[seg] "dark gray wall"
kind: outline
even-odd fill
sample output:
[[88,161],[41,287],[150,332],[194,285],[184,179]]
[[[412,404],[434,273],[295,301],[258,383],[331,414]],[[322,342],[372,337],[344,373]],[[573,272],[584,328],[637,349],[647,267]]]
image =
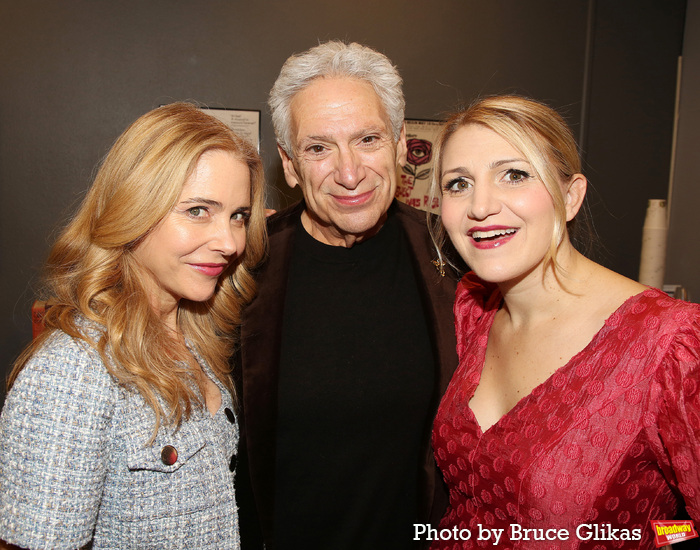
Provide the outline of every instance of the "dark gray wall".
[[666,282],[685,286],[690,291],[690,300],[700,303],[700,245],[698,241],[696,225],[699,221],[700,199],[700,184],[698,172],[698,159],[700,151],[700,102],[698,94],[700,87],[700,2],[690,1],[688,5],[683,53],[683,66],[680,93],[678,131],[674,177],[671,197],[667,255]]
[[591,81],[589,99],[591,107],[586,123],[586,136],[582,144],[585,161],[584,169],[593,188],[589,193],[597,229],[604,248],[599,259],[613,269],[633,278],[638,277],[642,227],[648,199],[666,199],[672,153],[673,121],[672,112],[675,100],[677,60],[682,51],[684,2],[666,2],[662,0],[642,0],[638,2],[599,0],[597,4],[594,30]]
[[592,209],[607,252],[603,262],[629,276],[637,277],[641,228],[647,198],[665,197],[670,151],[676,59],[681,50],[685,0],[509,0],[439,0],[430,3],[416,0],[320,2],[309,0],[220,0],[20,1],[0,0],[0,187],[5,208],[0,220],[0,336],[0,370],[6,369],[31,336],[29,310],[37,288],[37,275],[56,230],[85,192],[97,164],[119,133],[136,117],[162,103],[189,98],[211,106],[262,110],[262,151],[271,188],[269,206],[284,206],[292,197],[283,182],[264,101],[285,57],[327,39],[338,38],[362,42],[384,52],[396,63],[404,76],[408,118],[435,118],[480,94],[518,92],[541,99],[562,110],[583,138],[582,143],[592,182],[598,192]]

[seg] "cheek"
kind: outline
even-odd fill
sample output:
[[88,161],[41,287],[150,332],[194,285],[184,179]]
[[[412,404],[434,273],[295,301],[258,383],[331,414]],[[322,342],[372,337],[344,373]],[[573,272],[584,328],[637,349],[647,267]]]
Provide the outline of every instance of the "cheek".
[[554,221],[556,216],[554,204],[549,194],[545,192],[534,194],[524,194],[515,201],[511,203],[511,209],[522,218],[532,222],[536,222],[540,225],[554,225]]
[[234,232],[233,235],[235,241],[236,249],[236,255],[239,256],[244,252],[246,246],[247,234],[246,229],[244,228]]
[[190,228],[176,227],[167,237],[167,242],[162,243],[169,248],[172,252],[180,254],[187,254],[199,248],[207,239],[195,228]]
[[302,184],[309,189],[315,191],[319,189],[326,179],[332,176],[334,168],[331,158],[311,163],[302,168],[301,174],[302,178]]
[[[389,176],[396,171],[397,167],[400,164],[397,155],[393,149],[380,154],[363,157],[362,163],[365,167],[383,176]],[[393,181],[397,180],[394,176]]]
[[536,193],[525,195],[522,199],[523,201],[528,203],[527,205],[530,209],[538,211],[541,213],[550,212],[553,216],[554,210],[554,203],[552,198],[546,190],[541,184]]
[[246,239],[244,234],[243,236],[238,239],[237,240],[237,254],[240,255],[244,252],[246,245]]
[[441,207],[441,217],[443,225],[450,235],[460,232],[465,208],[459,201],[443,196]]

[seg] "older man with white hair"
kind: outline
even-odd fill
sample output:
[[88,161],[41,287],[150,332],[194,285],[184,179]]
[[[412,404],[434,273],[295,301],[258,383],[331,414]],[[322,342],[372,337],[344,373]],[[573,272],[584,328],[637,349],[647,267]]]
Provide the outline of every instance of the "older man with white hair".
[[394,200],[398,169],[406,159],[402,81],[395,67],[384,55],[362,45],[332,41],[288,58],[271,92],[269,102],[287,184],[301,187],[303,201],[269,218],[270,257],[258,274],[259,295],[244,313],[238,377],[243,439],[239,456],[238,485],[244,548],[253,547],[253,534],[261,535],[268,549],[403,549],[415,547],[413,524],[438,520],[446,502],[441,480],[433,462],[429,434],[437,404],[457,364],[452,309],[456,280],[437,271],[424,214]]

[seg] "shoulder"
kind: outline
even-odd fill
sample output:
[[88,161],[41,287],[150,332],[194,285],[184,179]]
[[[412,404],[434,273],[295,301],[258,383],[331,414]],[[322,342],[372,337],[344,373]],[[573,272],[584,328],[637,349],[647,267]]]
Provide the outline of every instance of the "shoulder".
[[246,317],[254,308],[254,304],[259,304],[262,297],[270,293],[274,287],[277,293],[276,285],[285,277],[280,277],[280,273],[286,273],[291,257],[296,227],[304,208],[304,202],[300,201],[268,217],[267,222],[269,253],[263,262],[256,267],[254,273],[257,284],[257,292],[255,297],[244,310]]
[[55,330],[30,358],[21,371],[7,395],[2,413],[0,433],[31,431],[39,424],[45,428],[36,436],[49,439],[55,435],[74,428],[83,431],[102,428],[109,419],[119,398],[119,387],[108,371],[98,351],[86,341]]
[[[50,370],[64,368],[68,365],[103,366],[102,361],[96,349],[86,340],[79,338],[73,337],[60,330],[54,330],[44,343],[36,351],[27,363],[27,367]],[[93,338],[97,336],[92,330],[84,331],[89,338]]]
[[676,360],[692,364],[693,369],[697,372],[700,366],[700,305],[672,298],[657,289],[648,289],[642,293],[643,298],[632,309],[644,316],[644,326],[647,331],[658,335],[659,344],[664,347],[667,345]]
[[[100,354],[88,341],[71,336],[60,330],[55,330],[30,358],[18,376],[8,395],[7,402],[8,407],[17,400],[32,399],[61,399],[68,400],[80,397],[96,402],[112,393],[116,388],[116,384],[109,374]],[[92,339],[99,337],[99,333],[93,328],[82,326],[82,330]]]
[[657,381],[673,382],[684,379],[691,372],[697,373],[700,369],[700,305],[679,300],[670,297],[658,289],[648,288],[631,299],[606,320],[606,325],[617,330],[617,339],[621,342],[629,342],[631,356],[647,357],[650,362],[657,366],[654,370]]
[[457,287],[455,303],[455,316],[462,317],[468,316],[474,319],[480,318],[484,312],[498,309],[501,301],[501,295],[498,289],[497,285],[483,281],[473,272],[467,272],[459,282]]
[[269,237],[288,231],[293,231],[305,207],[304,201],[299,201],[284,209],[279,211],[272,215],[267,220],[267,226]]
[[671,335],[683,328],[690,330],[697,327],[700,316],[700,305],[672,298],[660,290],[653,288],[647,288],[631,298],[627,308],[621,308],[611,316],[610,322],[627,323],[641,323],[648,333],[667,334]]
[[496,285],[482,281],[474,272],[467,272],[459,282],[455,293],[454,316],[456,333],[460,335],[471,333],[478,322],[488,313],[495,313],[501,305],[501,295]]
[[426,211],[419,210],[406,204],[394,199],[391,208],[404,227],[404,228],[408,227],[423,231],[427,231],[427,223],[428,217],[432,215],[425,212]]
[[293,245],[296,228],[305,207],[304,201],[300,201],[286,208],[275,213],[267,219],[267,225],[269,248],[269,253],[266,259],[259,267],[258,273],[267,270],[272,266],[276,266],[280,262],[287,262]]
[[[420,266],[430,263],[437,258],[437,253],[432,243],[428,229],[427,220],[428,213],[416,209],[394,199],[390,207],[388,214],[396,219],[408,243],[413,256]],[[430,269],[437,272],[436,268],[431,265]]]
[[[429,213],[412,207],[395,199],[391,207],[407,236],[415,255],[420,255],[423,262],[431,263],[431,269],[437,270],[434,266],[438,258],[437,250],[430,234],[429,227],[432,226],[437,217],[435,213]],[[442,246],[442,254],[449,262],[443,262],[446,268],[444,272],[448,275],[443,279],[450,279],[453,288],[460,276],[469,270],[462,260],[448,239]]]

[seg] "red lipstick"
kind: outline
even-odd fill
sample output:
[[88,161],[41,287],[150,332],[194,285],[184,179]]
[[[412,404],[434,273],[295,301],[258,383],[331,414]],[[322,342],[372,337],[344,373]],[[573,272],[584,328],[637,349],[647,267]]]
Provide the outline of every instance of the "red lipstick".
[[478,249],[492,249],[502,246],[513,238],[517,232],[517,228],[505,226],[495,226],[475,227],[469,230],[467,234],[471,237],[473,246]]
[[202,264],[190,264],[194,269],[207,276],[212,277],[218,277],[224,270],[228,264],[210,263],[204,263]]

